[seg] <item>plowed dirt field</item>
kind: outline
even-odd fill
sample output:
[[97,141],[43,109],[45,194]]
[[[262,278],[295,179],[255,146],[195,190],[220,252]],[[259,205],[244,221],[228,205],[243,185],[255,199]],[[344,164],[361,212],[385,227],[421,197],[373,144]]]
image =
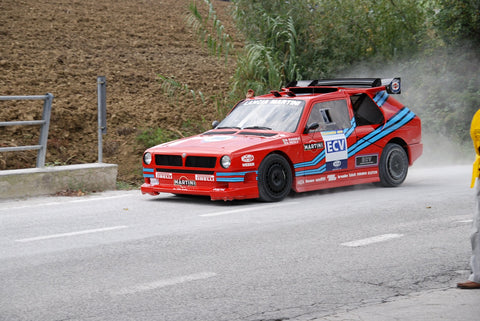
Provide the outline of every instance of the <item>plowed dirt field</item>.
[[[210,55],[186,22],[190,0],[17,0],[1,0],[0,5],[0,96],[13,95],[42,95],[48,92],[54,95],[46,162],[50,164],[75,164],[97,162],[97,76],[107,76],[107,132],[104,136],[103,162],[119,164],[119,180],[138,184],[142,180],[141,157],[145,147],[137,138],[145,130],[158,127],[181,134],[205,130],[216,116],[215,103],[203,104],[196,102],[188,95],[168,96],[162,89],[157,75],[170,77],[194,90],[203,92],[207,95],[227,95],[234,65],[226,65],[224,61]],[[1,101],[0,106],[0,121],[41,119],[42,103],[38,101],[18,103]],[[38,128],[16,126],[12,127],[0,127],[0,146],[34,145],[38,143]],[[0,153],[0,169],[35,167],[36,151]],[[233,33],[228,2],[212,0],[219,18],[225,25],[228,33]],[[204,1],[197,1],[199,6],[204,5]]]

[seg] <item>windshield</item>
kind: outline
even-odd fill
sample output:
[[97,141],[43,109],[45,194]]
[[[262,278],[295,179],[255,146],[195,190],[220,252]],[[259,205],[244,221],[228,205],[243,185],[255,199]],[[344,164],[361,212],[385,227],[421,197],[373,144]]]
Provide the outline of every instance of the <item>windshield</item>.
[[256,100],[247,100],[240,103],[216,128],[219,129],[224,128],[253,129],[263,129],[288,132],[294,132],[298,125],[303,109],[305,102],[301,100],[285,99],[258,99]]

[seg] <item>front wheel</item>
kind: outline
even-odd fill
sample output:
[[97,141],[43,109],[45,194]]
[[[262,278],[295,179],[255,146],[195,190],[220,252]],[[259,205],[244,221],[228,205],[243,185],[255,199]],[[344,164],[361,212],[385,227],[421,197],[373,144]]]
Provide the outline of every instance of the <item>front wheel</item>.
[[275,202],[284,199],[290,192],[292,184],[292,175],[290,166],[287,160],[283,157],[277,154],[270,154],[260,164],[258,172],[258,182],[259,196],[260,200],[268,202]]
[[408,171],[408,167],[409,163],[407,154],[403,148],[399,145],[394,143],[390,143],[385,146],[381,156],[379,167],[380,185],[387,187],[394,187],[398,186],[403,183],[407,175]]

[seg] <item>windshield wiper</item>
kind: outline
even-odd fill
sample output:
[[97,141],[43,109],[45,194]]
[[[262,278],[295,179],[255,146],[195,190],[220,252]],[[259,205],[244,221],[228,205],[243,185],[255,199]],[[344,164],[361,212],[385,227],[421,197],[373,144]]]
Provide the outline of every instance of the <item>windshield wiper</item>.
[[247,127],[242,128],[245,129],[256,129],[267,130],[271,130],[273,129],[268,127],[262,126],[249,126]]

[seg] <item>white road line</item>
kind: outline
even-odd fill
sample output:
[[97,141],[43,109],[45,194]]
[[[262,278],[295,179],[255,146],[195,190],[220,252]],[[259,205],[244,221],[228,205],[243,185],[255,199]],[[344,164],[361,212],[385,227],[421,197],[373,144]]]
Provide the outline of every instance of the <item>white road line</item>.
[[15,242],[19,242],[23,243],[28,242],[44,240],[58,238],[76,236],[80,235],[96,233],[117,230],[126,228],[129,226],[114,226],[112,227],[107,227],[103,228],[86,230],[73,232],[57,234],[28,238],[20,239],[15,240]]
[[285,206],[293,204],[297,204],[300,202],[291,202],[285,203],[287,202],[279,203],[268,205],[253,206],[242,208],[224,211],[206,214],[202,214],[198,216],[203,217],[212,217],[217,216],[226,215],[244,212],[251,211],[260,211],[263,209],[278,207]]
[[160,280],[148,283],[140,284],[133,286],[124,288],[118,291],[112,294],[121,295],[134,294],[136,293],[148,291],[161,288],[180,284],[193,281],[202,280],[214,277],[218,274],[211,272],[202,272],[200,273],[194,274],[176,277],[173,278]]
[[403,234],[382,234],[384,235],[380,235],[368,238],[353,241],[340,244],[343,246],[352,247],[358,247],[367,245],[375,243],[387,241],[392,239],[399,238],[403,236]]
[[78,199],[74,199],[62,201],[58,201],[42,203],[30,204],[18,206],[6,207],[2,207],[2,205],[0,202],[0,211],[5,210],[5,211],[10,210],[15,210],[27,208],[37,207],[42,206],[63,205],[74,203],[88,202],[91,201],[106,200],[125,197],[127,195],[112,195],[114,196],[94,197],[87,197]]
[[454,221],[457,223],[473,223],[473,220],[471,219],[469,220],[462,220]]

